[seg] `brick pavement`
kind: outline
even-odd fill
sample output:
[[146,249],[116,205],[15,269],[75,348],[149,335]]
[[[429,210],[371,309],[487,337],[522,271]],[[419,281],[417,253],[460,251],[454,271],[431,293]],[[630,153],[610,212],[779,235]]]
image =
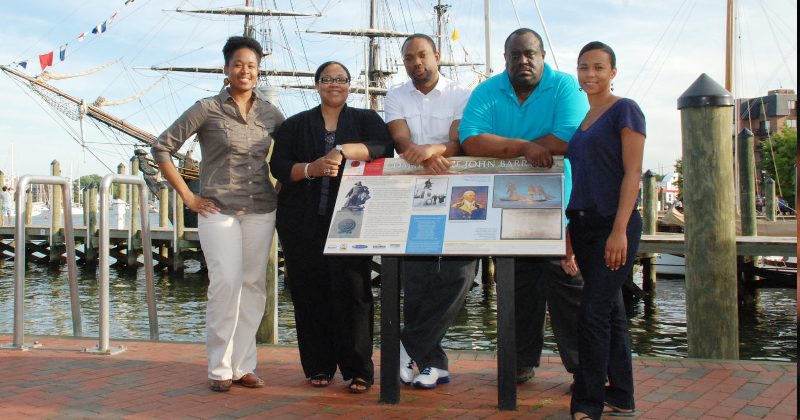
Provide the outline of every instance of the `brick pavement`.
[[[41,337],[42,348],[25,352],[0,350],[0,420],[51,418],[64,419],[296,419],[300,418],[329,419],[344,417],[351,419],[393,418],[404,419],[436,418],[477,419],[568,419],[570,376],[564,369],[557,356],[545,357],[534,379],[518,388],[518,412],[497,411],[496,360],[493,352],[455,352],[450,355],[452,382],[429,391],[402,387],[400,404],[396,406],[379,404],[379,380],[367,394],[351,395],[339,375],[329,388],[312,388],[302,375],[297,347],[263,346],[258,349],[259,368],[255,371],[268,382],[265,388],[249,389],[234,385],[229,393],[216,393],[207,389],[205,352],[203,344],[124,341],[127,351],[115,356],[93,356],[79,353],[81,349],[94,346],[97,340],[51,337]],[[638,416],[642,419],[797,419],[797,364],[701,361],[686,359],[643,359],[634,359]],[[0,336],[0,344],[11,343],[11,336]],[[374,358],[378,371],[380,358],[376,351]],[[114,339],[112,346],[122,343]]]

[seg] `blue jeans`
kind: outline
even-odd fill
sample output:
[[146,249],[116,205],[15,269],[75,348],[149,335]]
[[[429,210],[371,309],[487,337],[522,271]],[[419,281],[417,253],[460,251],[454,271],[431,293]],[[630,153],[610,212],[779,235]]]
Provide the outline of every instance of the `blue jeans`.
[[605,246],[614,224],[615,215],[605,217],[596,213],[571,211],[568,215],[571,240],[577,263],[584,277],[584,290],[579,321],[579,366],[571,406],[571,413],[581,412],[599,420],[606,402],[618,408],[631,410],[635,409],[630,339],[621,289],[633,266],[641,237],[642,221],[638,211],[633,212],[627,225],[627,259],[625,264],[615,271],[610,270],[605,264]]

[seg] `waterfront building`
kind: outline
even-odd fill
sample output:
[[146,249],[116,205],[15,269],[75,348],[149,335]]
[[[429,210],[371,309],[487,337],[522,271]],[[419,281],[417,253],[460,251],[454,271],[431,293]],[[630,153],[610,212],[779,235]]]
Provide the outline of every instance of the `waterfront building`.
[[[796,103],[797,95],[793,89],[775,89],[768,92],[766,96],[751,98],[739,98],[739,129],[747,128],[754,133],[755,160],[757,165],[761,162],[762,156],[759,149],[762,141],[766,140],[779,133],[786,127],[797,128],[797,114]],[[757,173],[757,182],[763,182],[762,175]]]

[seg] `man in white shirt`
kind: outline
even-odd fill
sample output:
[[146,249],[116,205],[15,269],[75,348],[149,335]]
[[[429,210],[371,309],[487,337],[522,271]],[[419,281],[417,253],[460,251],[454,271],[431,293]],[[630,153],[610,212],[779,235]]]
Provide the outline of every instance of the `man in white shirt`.
[[[411,81],[393,87],[387,94],[385,102],[385,117],[390,134],[401,157],[413,164],[421,164],[431,174],[444,174],[453,163],[447,158],[460,154],[458,128],[463,110],[469,98],[470,91],[457,83],[448,79],[438,72],[439,55],[432,39],[426,35],[416,34],[406,39],[402,47],[404,66]],[[441,345],[441,341],[457,314],[476,275],[477,260],[473,258],[447,257],[407,257],[402,260],[400,269],[404,290],[404,326],[401,331],[400,381],[424,389],[435,388],[437,384],[449,382],[448,359]],[[416,363],[420,373],[414,377],[413,364]]]

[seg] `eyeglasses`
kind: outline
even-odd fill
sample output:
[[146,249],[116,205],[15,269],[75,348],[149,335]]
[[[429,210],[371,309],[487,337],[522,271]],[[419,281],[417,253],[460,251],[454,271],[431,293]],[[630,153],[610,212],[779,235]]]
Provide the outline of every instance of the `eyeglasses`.
[[328,78],[323,78],[319,79],[319,82],[323,84],[333,84],[331,83],[340,84],[347,84],[351,81],[350,80],[349,78],[334,78],[326,77]]

